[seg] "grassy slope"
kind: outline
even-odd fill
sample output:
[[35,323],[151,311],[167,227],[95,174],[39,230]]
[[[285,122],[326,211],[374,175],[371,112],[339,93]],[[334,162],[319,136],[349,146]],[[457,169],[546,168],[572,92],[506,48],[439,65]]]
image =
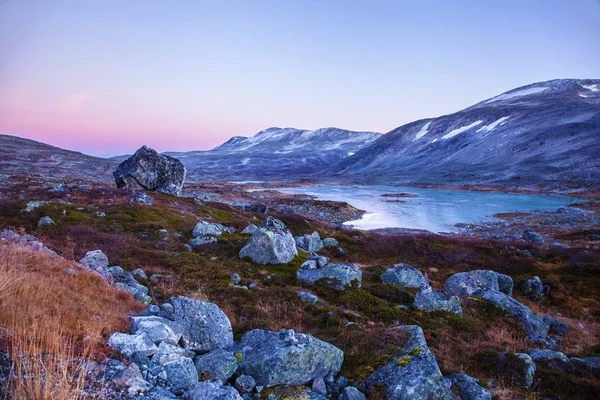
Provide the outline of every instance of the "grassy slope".
[[[492,269],[512,276],[515,281],[537,275],[553,287],[553,295],[542,302],[532,303],[516,295],[514,297],[532,307],[538,313],[562,313],[561,319],[573,325],[582,320],[586,330],[572,330],[560,349],[570,356],[598,354],[600,296],[599,251],[578,249],[544,250],[529,248],[535,257],[525,257],[518,249],[527,247],[519,243],[507,248],[506,244],[439,236],[382,236],[345,231],[291,216],[281,216],[294,235],[319,231],[322,237],[335,236],[347,254],[341,258],[334,250],[321,252],[337,262],[356,262],[363,269],[363,290],[349,290],[342,294],[325,287],[312,289],[322,299],[316,305],[302,303],[296,293],[295,272],[305,258],[300,255],[288,265],[259,266],[236,257],[248,237],[237,234],[221,236],[218,243],[206,246],[199,252],[186,252],[183,246],[190,237],[194,224],[200,218],[219,222],[242,229],[248,222],[260,222],[262,216],[238,211],[219,204],[195,205],[192,200],[153,194],[154,205],[131,204],[126,192],[108,189],[72,193],[69,205],[54,201],[31,213],[21,213],[27,201],[0,200],[0,227],[21,228],[40,237],[62,255],[78,261],[86,251],[100,248],[108,254],[111,264],[121,265],[127,270],[142,267],[148,273],[173,274],[172,281],[149,282],[150,293],[159,302],[176,293],[216,302],[230,317],[238,338],[247,330],[257,328],[276,330],[286,327],[310,333],[343,349],[346,356],[342,373],[351,379],[364,377],[394,355],[397,339],[391,327],[396,323],[421,325],[444,373],[463,371],[481,379],[500,378],[501,385],[493,390],[497,398],[561,395],[566,398],[592,398],[600,393],[599,384],[587,376],[552,375],[552,379],[540,379],[533,395],[512,387],[500,377],[489,376],[478,356],[482,351],[527,351],[522,330],[511,320],[496,314],[493,310],[472,310],[464,305],[464,318],[396,309],[397,303],[410,305],[412,294],[380,282],[379,275],[393,263],[407,262],[427,273],[434,288],[441,288],[446,278],[454,273],[473,269]],[[254,292],[229,287],[229,275],[237,271],[244,283],[258,282],[258,288]],[[40,229],[35,226],[42,215],[50,215],[58,224]],[[44,198],[47,193],[30,194],[30,199]],[[159,229],[168,229],[168,237],[158,232]],[[102,218],[96,216],[97,210],[108,214]],[[273,280],[264,281],[265,275],[273,275]],[[175,237],[174,232],[180,232],[182,237]],[[358,324],[346,326],[348,321]]]

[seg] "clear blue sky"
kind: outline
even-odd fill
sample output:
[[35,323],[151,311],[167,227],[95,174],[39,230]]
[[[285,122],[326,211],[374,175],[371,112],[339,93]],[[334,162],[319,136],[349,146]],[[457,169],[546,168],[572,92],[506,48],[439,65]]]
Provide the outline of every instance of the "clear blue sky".
[[600,78],[600,0],[584,0],[310,1],[271,1],[37,0],[0,0],[0,131],[98,155],[128,153],[145,143],[160,150],[209,149],[235,135],[249,136],[269,126],[289,126],[311,129],[328,126],[385,132],[410,121],[453,112],[518,86],[557,78]]

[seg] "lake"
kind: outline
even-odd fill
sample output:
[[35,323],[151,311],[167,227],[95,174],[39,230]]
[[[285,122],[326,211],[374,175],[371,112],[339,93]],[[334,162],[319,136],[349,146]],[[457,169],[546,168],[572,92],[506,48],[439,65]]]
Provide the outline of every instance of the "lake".
[[[493,214],[508,212],[518,212],[539,210],[544,211],[554,211],[561,207],[581,200],[559,196],[465,191],[389,186],[345,186],[316,185],[288,188],[277,188],[281,193],[314,195],[319,200],[344,201],[355,207],[367,211],[361,219],[345,223],[358,229],[365,230],[384,228],[399,228],[422,229],[434,232],[446,232],[454,230],[454,225],[458,223],[469,223],[494,220]],[[397,194],[407,193],[418,197],[382,197],[383,194]]]

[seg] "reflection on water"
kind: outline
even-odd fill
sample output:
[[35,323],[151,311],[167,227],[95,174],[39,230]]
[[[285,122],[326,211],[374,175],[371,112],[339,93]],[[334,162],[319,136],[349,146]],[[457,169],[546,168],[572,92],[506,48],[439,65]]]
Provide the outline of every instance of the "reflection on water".
[[[400,228],[423,229],[435,232],[448,231],[457,223],[467,223],[490,220],[492,215],[498,213],[540,210],[553,211],[560,207],[573,203],[575,199],[557,196],[499,193],[461,191],[384,186],[337,186],[318,185],[292,188],[281,188],[276,190],[284,193],[313,195],[322,200],[343,201],[368,212],[360,219],[346,223],[362,230],[385,228]],[[381,194],[408,193],[417,195],[419,197],[381,197]]]

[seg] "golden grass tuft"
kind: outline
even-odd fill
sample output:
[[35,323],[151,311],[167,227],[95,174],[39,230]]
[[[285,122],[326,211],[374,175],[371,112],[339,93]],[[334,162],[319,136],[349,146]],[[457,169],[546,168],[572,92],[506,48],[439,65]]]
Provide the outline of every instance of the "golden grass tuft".
[[[95,275],[79,269],[65,259],[14,245],[0,243],[0,283],[2,290],[0,300],[0,340],[11,361],[11,377],[4,391],[10,398],[39,400],[80,398],[78,390],[83,387],[85,378],[85,364],[92,358],[103,358],[105,350],[105,338],[114,331],[125,331],[128,327],[127,312],[139,311],[142,307],[127,293],[117,290]],[[67,274],[66,268],[78,269],[75,275]]]

